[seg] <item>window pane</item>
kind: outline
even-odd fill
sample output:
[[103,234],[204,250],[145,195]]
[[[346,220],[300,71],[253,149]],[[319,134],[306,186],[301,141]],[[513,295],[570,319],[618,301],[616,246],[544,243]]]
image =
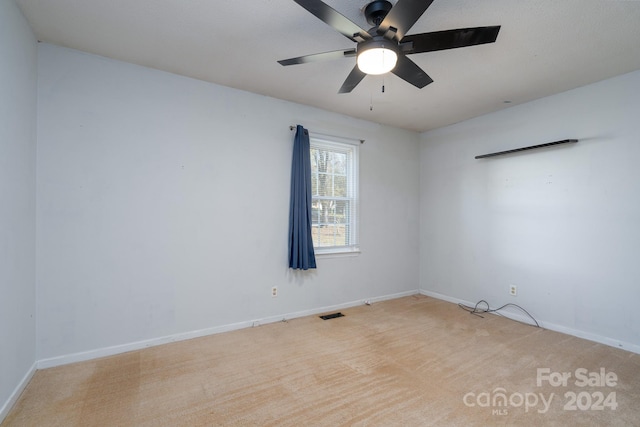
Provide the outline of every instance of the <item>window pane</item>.
[[331,196],[331,176],[324,173],[319,173],[318,178],[318,190],[317,195],[323,197],[327,196]]
[[317,224],[320,222],[321,215],[320,204],[320,203],[316,201],[312,201],[312,225]]
[[313,196],[317,195],[318,187],[318,178],[317,174],[312,172],[311,176],[311,180],[312,194]]
[[313,227],[313,238],[315,247],[327,247],[344,246],[348,244],[346,236],[346,225],[319,225]]
[[335,205],[336,205],[335,211],[336,223],[345,224],[349,223],[349,201],[336,201]]
[[347,155],[344,153],[336,153],[334,152],[331,159],[331,171],[335,174],[346,174],[346,163]]
[[349,225],[351,220],[350,213],[350,201],[346,200],[314,200],[312,204],[312,209],[313,215],[312,220],[314,245],[317,247],[328,247],[348,245],[351,240],[349,233]]
[[333,192],[333,196],[340,197],[345,197],[348,195],[347,188],[347,177],[343,175],[335,175],[334,178]]
[[316,149],[312,153],[312,157],[314,158],[316,170],[319,172],[327,172],[327,165],[329,153],[326,150]]
[[336,208],[335,201],[332,200],[327,203],[326,203],[328,210],[327,220],[327,224],[334,224],[336,223],[336,219],[335,212]]

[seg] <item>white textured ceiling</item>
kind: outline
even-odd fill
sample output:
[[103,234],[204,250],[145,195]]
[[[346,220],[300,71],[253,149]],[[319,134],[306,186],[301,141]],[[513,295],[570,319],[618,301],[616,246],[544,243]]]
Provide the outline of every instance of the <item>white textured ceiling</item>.
[[[416,131],[425,131],[625,73],[640,69],[640,1],[564,0],[435,0],[407,34],[411,34],[467,27],[502,25],[496,43],[457,49],[411,55],[412,59],[434,79],[433,83],[420,90],[391,74],[384,76],[367,76],[350,94],[337,94],[338,90],[355,63],[355,58],[282,67],[276,60],[354,47],[353,43],[291,0],[16,0],[39,40],[252,92],[309,105],[376,122]],[[370,28],[361,12],[369,0],[325,0],[329,5],[365,29]]]

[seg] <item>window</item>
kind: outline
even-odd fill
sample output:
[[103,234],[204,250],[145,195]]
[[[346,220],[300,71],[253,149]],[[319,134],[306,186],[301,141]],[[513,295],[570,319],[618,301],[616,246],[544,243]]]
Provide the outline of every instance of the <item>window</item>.
[[350,143],[345,143],[317,138],[310,134],[312,197],[312,236],[316,254],[346,252],[355,252],[359,250],[357,229],[358,201],[357,195],[358,191],[358,146]]

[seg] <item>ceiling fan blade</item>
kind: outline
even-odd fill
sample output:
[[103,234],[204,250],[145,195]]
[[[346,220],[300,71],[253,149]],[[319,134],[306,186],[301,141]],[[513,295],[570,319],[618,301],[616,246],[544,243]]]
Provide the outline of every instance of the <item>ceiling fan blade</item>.
[[404,36],[431,4],[434,0],[398,0],[398,2],[394,5],[381,23],[378,28],[378,33],[386,37],[397,41],[402,40]]
[[356,49],[348,49],[344,50],[341,50],[308,55],[299,57],[276,61],[284,66],[314,62],[333,60],[354,56],[356,55]]
[[359,69],[356,64],[338,92],[340,93],[349,93],[362,81],[366,74]]
[[354,42],[360,42],[371,38],[367,31],[363,29],[341,14],[326,4],[319,0],[293,0],[297,3],[318,18]]
[[405,36],[401,41],[400,45],[402,50],[406,54],[411,54],[450,49],[496,42],[500,26],[483,27],[467,28],[425,33]]
[[404,55],[402,54],[398,56],[398,60],[396,65],[392,72],[399,77],[418,88],[422,88],[433,82],[430,76],[425,73],[418,65]]

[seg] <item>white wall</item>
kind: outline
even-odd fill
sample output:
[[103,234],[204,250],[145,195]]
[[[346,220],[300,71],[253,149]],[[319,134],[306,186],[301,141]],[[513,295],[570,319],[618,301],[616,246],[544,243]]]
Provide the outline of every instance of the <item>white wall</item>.
[[[548,327],[640,352],[640,312],[636,309],[640,296],[640,123],[640,72],[636,72],[430,132],[421,135],[420,289],[425,293],[475,303],[482,298],[496,307],[509,302],[521,305]],[[477,155],[560,140],[577,137],[579,143],[481,160],[473,159]],[[509,284],[517,284],[518,296],[508,295]]]
[[36,41],[28,25],[13,0],[0,0],[0,322],[0,422],[33,371],[35,356],[35,156],[36,132],[36,78],[37,56]]
[[[267,319],[386,296],[418,291],[418,235],[419,135],[315,109],[46,44],[39,45],[39,81],[37,210],[38,358],[54,364],[99,354],[127,349],[128,344],[261,319]],[[302,124],[314,132],[367,139],[360,152],[361,194],[361,255],[319,259],[317,270],[299,274],[286,269],[290,166],[293,138],[289,125]],[[271,286],[279,286],[278,298],[271,298]]]

